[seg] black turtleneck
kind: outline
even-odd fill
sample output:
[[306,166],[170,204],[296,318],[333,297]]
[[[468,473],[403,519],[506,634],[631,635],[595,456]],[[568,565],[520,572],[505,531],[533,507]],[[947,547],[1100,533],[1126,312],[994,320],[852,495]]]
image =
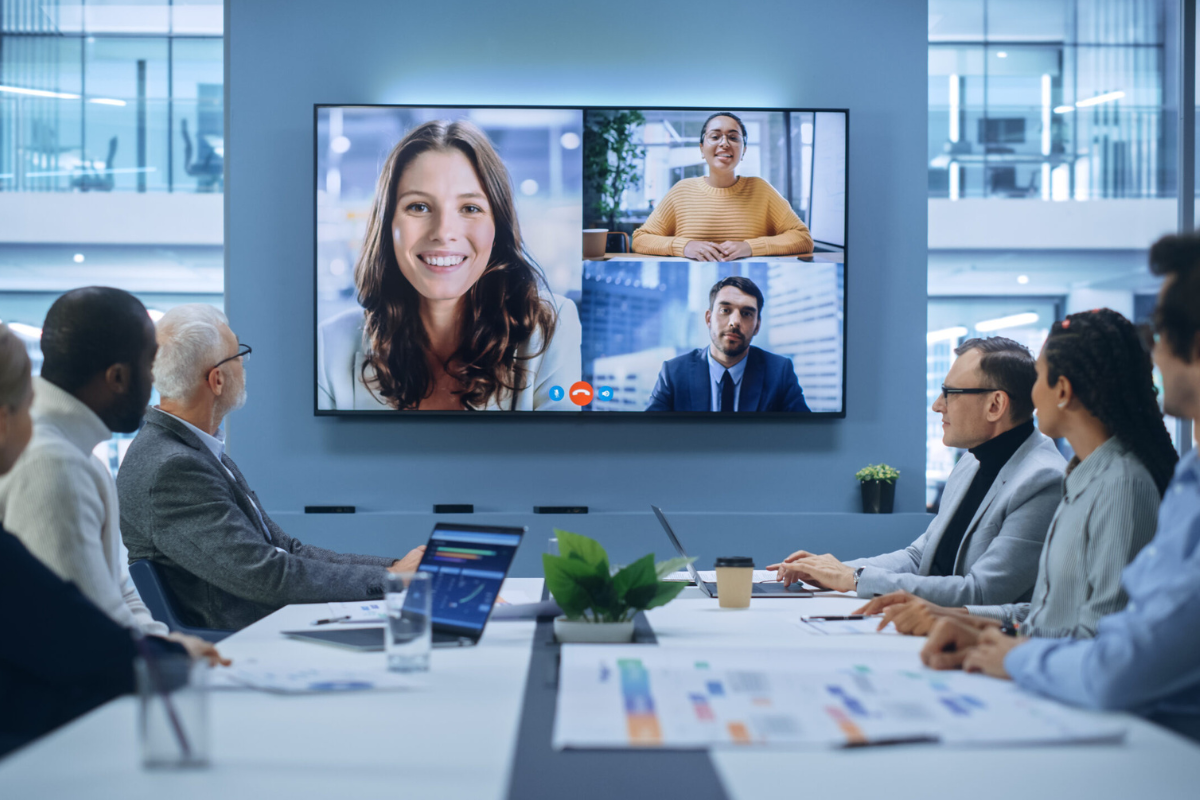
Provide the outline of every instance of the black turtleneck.
[[959,504],[937,547],[932,564],[931,575],[942,576],[953,575],[958,551],[968,526],[1002,468],[1034,431],[1034,421],[1030,420],[1000,434],[968,451],[979,461],[980,466],[962,500]]

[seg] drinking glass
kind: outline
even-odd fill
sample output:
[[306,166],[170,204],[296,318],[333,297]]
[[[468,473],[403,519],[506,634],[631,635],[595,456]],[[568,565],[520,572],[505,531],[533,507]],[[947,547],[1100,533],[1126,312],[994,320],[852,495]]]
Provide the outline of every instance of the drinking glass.
[[432,577],[428,572],[411,573],[392,573],[388,575],[386,590],[387,623],[385,627],[385,649],[388,669],[397,672],[425,672],[429,670],[432,641],[431,621],[432,603]]
[[139,732],[143,766],[148,769],[182,769],[208,767],[210,754],[207,684],[209,669],[207,659],[192,660],[185,655],[167,655],[135,659],[135,670],[139,701]]

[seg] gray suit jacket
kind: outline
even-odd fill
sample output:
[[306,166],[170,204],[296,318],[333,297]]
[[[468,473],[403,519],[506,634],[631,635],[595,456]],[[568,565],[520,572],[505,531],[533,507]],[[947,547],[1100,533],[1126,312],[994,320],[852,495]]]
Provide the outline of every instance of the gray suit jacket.
[[290,537],[263,512],[264,529],[250,499],[262,507],[231,460],[224,461],[236,477],[231,478],[211,451],[179,419],[151,407],[146,415],[146,424],[130,446],[118,474],[121,532],[131,560],[148,559],[155,563],[183,619],[193,625],[222,629],[240,629],[287,604],[358,600],[382,597],[389,558],[342,554],[304,544]]
[[979,462],[970,452],[963,455],[948,478],[939,512],[923,535],[904,550],[846,563],[852,567],[865,567],[858,583],[858,596],[867,598],[901,589],[943,606],[990,605],[1029,601],[1033,591],[1042,547],[1059,501],[1066,463],[1049,438],[1035,430],[1002,468],[968,526],[958,550],[953,576],[929,575],[939,542],[978,470]]

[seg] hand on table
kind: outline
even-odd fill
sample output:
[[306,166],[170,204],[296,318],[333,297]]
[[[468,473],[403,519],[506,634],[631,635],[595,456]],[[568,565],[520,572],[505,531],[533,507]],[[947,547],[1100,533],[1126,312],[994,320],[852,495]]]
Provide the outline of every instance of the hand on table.
[[996,678],[1011,679],[1004,666],[1004,660],[1009,651],[1023,643],[1019,638],[1006,635],[997,629],[991,628],[981,632],[975,645],[966,655],[963,665],[965,671],[985,674]]
[[830,554],[814,555],[805,551],[797,551],[780,563],[768,565],[765,569],[777,571],[777,580],[784,582],[786,586],[802,581],[827,589],[846,592],[855,590],[854,570],[836,559]]
[[994,620],[966,615],[956,614],[943,617],[936,621],[929,633],[927,641],[921,652],[922,662],[930,668],[944,670],[960,668],[971,649],[975,646],[984,632],[991,630],[999,631],[1000,624]]
[[724,261],[725,257],[717,243],[697,240],[689,241],[685,246],[683,253],[686,258],[699,261]]
[[390,572],[395,574],[416,572],[426,549],[426,545],[421,545],[408,553],[404,558],[394,561],[392,565],[386,569]]
[[716,246],[724,258],[720,260],[732,260],[750,257],[752,254],[752,249],[750,243],[743,241],[726,241]]
[[896,591],[873,599],[852,613],[872,616],[883,612],[884,616],[877,630],[883,630],[889,623],[893,624],[898,632],[905,635],[924,636],[929,633],[937,619],[947,616],[958,616],[965,615],[965,610],[943,607],[904,591]]
[[178,643],[183,646],[192,660],[198,660],[206,657],[210,666],[228,666],[232,663],[230,659],[224,658],[219,652],[214,644],[198,637],[173,631],[164,638]]

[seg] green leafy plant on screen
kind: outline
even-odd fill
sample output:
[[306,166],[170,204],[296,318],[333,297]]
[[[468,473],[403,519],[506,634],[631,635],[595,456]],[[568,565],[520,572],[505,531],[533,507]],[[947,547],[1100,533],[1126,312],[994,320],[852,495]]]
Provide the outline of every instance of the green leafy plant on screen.
[[607,112],[589,112],[588,134],[584,138],[584,173],[592,189],[596,192],[595,214],[608,224],[610,230],[616,230],[616,218],[624,192],[639,185],[641,178],[637,161],[645,157],[645,148],[635,142],[635,134],[646,121],[640,110]]
[[860,482],[877,481],[890,483],[897,479],[900,475],[900,471],[882,463],[877,465],[869,465],[858,471],[855,476]]
[[664,605],[676,597],[685,586],[684,582],[663,582],[663,577],[684,567],[693,560],[680,557],[656,563],[653,554],[649,554],[612,574],[606,550],[592,538],[555,529],[560,555],[542,554],[547,587],[568,620],[603,623],[629,621],[638,612]]

